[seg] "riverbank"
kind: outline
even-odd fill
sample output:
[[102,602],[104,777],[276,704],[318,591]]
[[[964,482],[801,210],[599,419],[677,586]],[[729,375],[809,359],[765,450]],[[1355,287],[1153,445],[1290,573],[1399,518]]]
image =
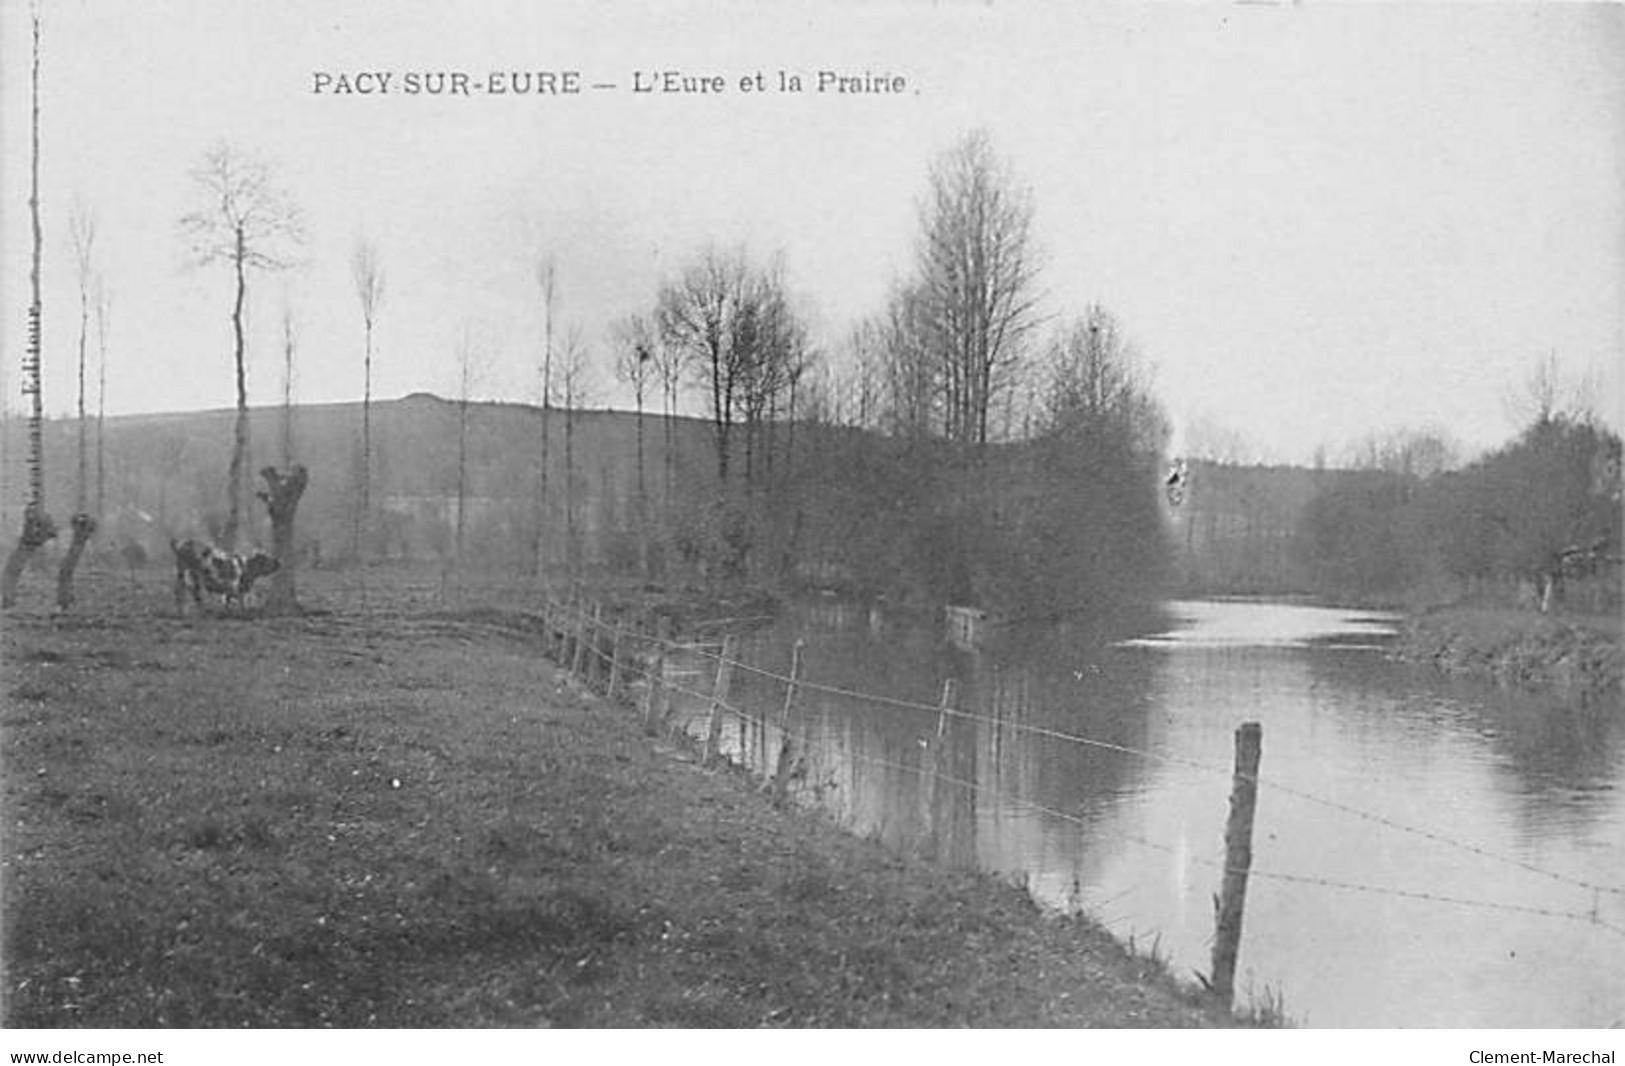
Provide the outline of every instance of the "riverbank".
[[1129,953],[1096,924],[1042,913],[1019,888],[890,853],[811,812],[775,810],[742,775],[701,770],[683,746],[644,737],[633,715],[579,689],[537,652],[537,635],[494,614],[380,610],[375,588],[372,610],[276,620],[173,618],[145,607],[57,621],[42,613],[8,616],[4,631],[4,1024],[9,1027],[304,1026],[1188,1026],[1224,1024],[1154,962]]
[[1406,661],[1430,663],[1447,671],[1491,677],[1505,684],[1558,688],[1595,696],[1619,696],[1625,674],[1625,651],[1622,647],[1621,619],[1615,617],[1546,615],[1514,609],[1458,606],[1431,609],[1409,616],[1404,623],[1394,653]]

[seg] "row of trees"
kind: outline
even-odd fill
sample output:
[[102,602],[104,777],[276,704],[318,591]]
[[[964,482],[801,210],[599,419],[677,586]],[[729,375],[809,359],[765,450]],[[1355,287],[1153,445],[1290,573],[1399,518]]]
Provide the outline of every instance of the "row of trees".
[[[615,374],[628,384],[638,409],[636,488],[627,519],[637,534],[636,566],[645,573],[677,565],[712,576],[768,582],[829,574],[914,598],[1064,607],[1110,576],[1123,589],[1158,571],[1155,492],[1165,424],[1121,325],[1101,306],[1057,325],[1041,315],[1031,193],[1016,182],[984,134],[973,132],[930,167],[914,264],[878,312],[854,328],[843,353],[816,349],[782,257],[759,259],[744,249],[704,248],[660,285],[650,304],[611,329]],[[306,238],[301,212],[262,161],[221,143],[192,171],[199,207],[179,221],[195,265],[227,268],[233,281],[229,317],[236,406],[222,517],[209,531],[227,548],[236,548],[252,506],[245,317],[253,278],[298,264]],[[579,327],[558,330],[558,272],[551,253],[534,261],[541,325],[538,361],[542,403],[534,455],[535,503],[530,555],[538,571],[560,557],[550,516],[562,495],[566,562],[580,565],[575,429],[591,355]],[[363,392],[356,444],[350,557],[363,562],[374,537],[377,452],[372,414],[374,335],[387,290],[378,246],[358,236],[350,263],[359,309]],[[697,394],[711,425],[713,469],[709,478],[678,477],[671,427],[685,388]],[[483,348],[475,330],[465,329],[456,353],[460,380],[455,541],[460,555],[465,515],[470,404]],[[291,401],[297,331],[291,308],[283,310],[282,470],[264,470],[266,505],[299,478]],[[660,477],[646,471],[643,414],[657,395],[665,417]],[[563,413],[563,489],[549,484],[551,423]],[[74,231],[87,278],[91,230]],[[292,603],[291,566],[274,596]],[[275,512],[291,516],[297,501],[282,498]]]
[[1464,467],[1450,471],[1404,463],[1344,476],[1311,501],[1300,526],[1299,547],[1313,580],[1322,590],[1338,594],[1393,597],[1418,588],[1433,588],[1444,594],[1477,593],[1496,598],[1516,597],[1548,610],[1562,603],[1564,587],[1579,579],[1596,592],[1580,607],[1617,610],[1621,536],[1621,438],[1589,418],[1544,407],[1512,442]]
[[1166,565],[1156,495],[1166,424],[1135,352],[1115,318],[1099,305],[1057,326],[1041,315],[1032,201],[980,132],[964,137],[932,165],[921,211],[914,268],[894,284],[884,307],[851,329],[839,362],[813,347],[781,260],[755,261],[743,250],[708,249],[662,284],[650,311],[629,317],[618,331],[618,370],[642,408],[646,387],[658,381],[669,406],[683,378],[699,390],[713,430],[715,494],[697,508],[671,499],[648,525],[674,554],[734,577],[771,581],[796,576],[843,580],[913,599],[979,602],[1013,613],[1053,612],[1092,602],[1109,586],[1116,599],[1149,593]]

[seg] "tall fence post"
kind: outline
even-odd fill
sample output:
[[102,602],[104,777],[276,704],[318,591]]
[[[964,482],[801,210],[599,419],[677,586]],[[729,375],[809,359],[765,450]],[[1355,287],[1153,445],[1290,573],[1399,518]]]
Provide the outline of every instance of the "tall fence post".
[[587,615],[584,605],[578,602],[575,609],[576,625],[571,664],[570,668],[572,676],[578,679],[582,678],[583,658],[586,644],[587,624]]
[[663,693],[666,650],[666,646],[669,640],[670,620],[668,616],[660,615],[656,626],[653,657],[649,667],[642,711],[643,727],[646,734],[653,734]]
[[772,796],[774,804],[782,806],[787,798],[788,784],[794,762],[794,747],[790,725],[790,719],[797,686],[800,676],[804,641],[798,639],[793,646],[791,670],[780,718],[780,744],[772,779]]
[[953,677],[944,680],[939,706],[939,713],[935,733],[927,744],[926,786],[924,790],[925,814],[931,853],[938,853],[941,849],[939,826],[938,799],[940,780],[944,773],[947,756],[947,738],[949,719],[956,699],[957,685]]
[[606,689],[606,695],[612,702],[618,695],[621,673],[621,660],[623,648],[623,628],[617,620],[611,627],[612,639],[609,663],[609,671]]
[[718,665],[709,712],[706,738],[703,755],[703,765],[712,765],[719,754],[722,734],[722,709],[728,698],[732,672],[732,658],[735,647],[735,636],[727,635],[724,639]]
[[1256,722],[1246,722],[1235,732],[1235,764],[1229,814],[1225,835],[1226,859],[1221,891],[1216,903],[1216,923],[1210,982],[1213,994],[1227,1007],[1233,1002],[1234,977],[1242,929],[1245,895],[1252,855],[1252,836],[1261,752],[1261,725]]
[[605,674],[603,608],[602,602],[594,602],[591,620],[591,635],[589,645],[590,655],[584,665],[587,688],[592,689]]

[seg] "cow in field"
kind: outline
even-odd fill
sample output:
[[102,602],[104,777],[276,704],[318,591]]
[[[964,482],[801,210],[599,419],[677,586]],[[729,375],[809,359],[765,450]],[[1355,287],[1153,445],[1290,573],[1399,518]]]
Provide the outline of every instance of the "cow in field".
[[184,611],[184,595],[189,591],[195,603],[201,608],[203,592],[221,596],[225,606],[240,605],[257,580],[276,571],[280,564],[274,557],[262,551],[256,551],[246,556],[221,550],[198,540],[187,539],[171,542],[176,567],[175,594],[178,613]]

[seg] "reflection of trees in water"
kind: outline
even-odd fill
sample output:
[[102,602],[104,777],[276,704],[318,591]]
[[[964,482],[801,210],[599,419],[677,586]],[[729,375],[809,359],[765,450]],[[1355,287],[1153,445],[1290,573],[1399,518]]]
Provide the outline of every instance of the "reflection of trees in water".
[[[939,716],[931,710],[884,705],[811,690],[797,696],[797,716],[816,741],[808,753],[808,788],[820,791],[819,802],[856,832],[879,836],[892,846],[925,852],[951,865],[1020,869],[1039,856],[1059,856],[1071,865],[1088,832],[1074,822],[1035,816],[1025,804],[1037,804],[1091,821],[1111,811],[1112,798],[1135,787],[1145,768],[1139,757],[1027,731],[1032,727],[1142,750],[1150,741],[1149,694],[1154,664],[1149,656],[1120,654],[1092,644],[1077,630],[1030,630],[991,653],[953,652],[930,626],[886,623],[868,610],[820,604],[751,637],[744,654],[764,670],[787,672],[790,647],[798,635],[807,640],[803,675],[810,682],[936,707],[945,678],[958,682],[956,708],[971,718],[949,715],[939,736]],[[754,704],[772,706],[768,685],[757,683]],[[992,832],[979,841],[978,826]]]
[[1436,744],[1451,734],[1477,738],[1494,756],[1492,764],[1499,775],[1512,779],[1505,792],[1516,799],[1519,819],[1527,832],[1564,824],[1580,827],[1607,816],[1608,799],[1625,784],[1625,720],[1616,697],[1585,699],[1573,692],[1519,690],[1479,679],[1444,677],[1425,667],[1403,667],[1364,653],[1321,653],[1310,657],[1313,680],[1348,694],[1349,698],[1331,701],[1348,728],[1388,738],[1400,736],[1417,745]]
[[[1112,816],[1120,796],[1137,790],[1147,770],[1144,758],[1100,745],[1144,751],[1153,743],[1148,698],[1153,664],[1148,656],[1124,655],[1098,645],[1082,644],[1058,634],[1034,634],[1019,650],[1007,649],[1003,662],[987,659],[975,673],[970,705],[984,719],[976,722],[979,783],[997,796],[1023,802],[999,802],[987,814],[996,838],[984,842],[983,862],[1006,869],[1021,868],[1042,875],[1039,865],[1061,863],[1074,870],[1079,855],[1117,849],[1116,838],[1092,838],[1091,829]],[[1036,817],[1022,803],[1036,804],[1082,820],[1084,824],[1052,817]],[[1062,736],[1082,737],[1099,743],[1087,744],[1064,740]]]

